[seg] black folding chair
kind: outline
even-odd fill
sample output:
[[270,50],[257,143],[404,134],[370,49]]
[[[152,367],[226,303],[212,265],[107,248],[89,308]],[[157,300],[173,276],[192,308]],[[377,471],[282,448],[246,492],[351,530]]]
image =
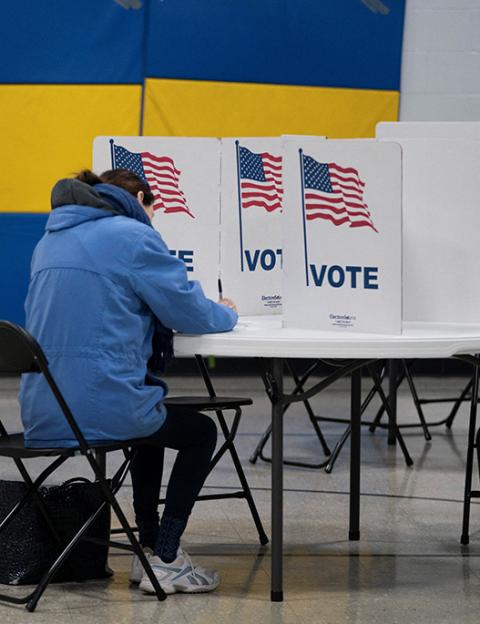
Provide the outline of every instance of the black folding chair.
[[[336,461],[351,433],[350,419],[321,416],[315,415],[308,400],[303,401],[314,430],[325,454],[328,458],[316,463],[287,459],[282,460],[284,465],[314,469],[325,468],[326,473],[331,473]],[[385,367],[379,362],[381,371],[377,372],[376,367],[372,365],[365,366],[374,384],[361,404],[361,415],[366,410],[375,395],[379,395],[383,408],[389,416],[389,427],[392,431],[393,440],[398,441],[408,467],[414,464],[410,456],[404,440],[393,416],[388,402],[388,398],[383,391],[382,382],[384,377]],[[315,373],[321,364],[326,364],[338,370],[350,361],[343,359],[329,360],[323,359],[316,361],[299,377],[296,372],[291,361],[285,361],[295,383],[293,394],[298,394],[304,392],[304,386],[313,373]],[[318,422],[331,422],[348,424],[332,452],[328,447],[319,426]],[[270,424],[261,437],[249,460],[253,465],[259,457],[264,461],[271,463],[271,457],[265,456],[264,449],[271,435],[272,428]],[[265,371],[262,376],[267,393],[269,385]],[[372,426],[372,422],[366,422],[362,420],[360,424]],[[338,375],[335,373],[330,376],[334,380],[338,380]],[[286,405],[284,409],[285,414],[290,405]]]
[[[433,439],[428,428],[445,425],[447,429],[451,429],[455,418],[460,408],[464,402],[471,401],[473,379],[469,378],[468,382],[464,385],[460,393],[455,396],[421,398],[418,394],[414,381],[412,370],[415,366],[416,360],[401,360],[403,370],[400,371],[395,382],[394,389],[396,392],[405,379],[407,380],[412,397],[419,419],[418,423],[397,424],[399,428],[414,428],[421,427],[426,441]],[[435,404],[438,403],[453,403],[449,413],[439,420],[431,421],[427,421],[423,412],[423,405]],[[385,426],[380,422],[384,412],[383,405],[379,410],[369,430],[374,433],[376,426]]]
[[[290,359],[286,359],[285,362],[287,369],[293,379],[295,386],[292,394],[296,394],[304,392],[304,387],[308,380],[317,370],[322,363],[322,360],[317,360],[312,364],[308,366],[307,370],[300,375],[298,375]],[[309,419],[324,454],[327,458],[331,456],[331,451],[327,443],[319,424],[320,419],[314,412],[309,399],[304,399],[303,403]],[[271,458],[264,454],[264,449],[271,435],[272,429],[272,423],[265,430],[255,448],[249,459],[250,463],[255,464],[259,458],[266,462],[271,463]],[[312,462],[284,459],[282,464],[291,466],[317,469],[325,467],[329,463],[329,459],[318,462]],[[267,391],[268,385],[265,371],[262,369],[262,380]],[[284,406],[284,414],[289,409],[290,405]]]
[[[187,396],[167,397],[164,403],[168,410],[168,405],[181,406],[200,412],[214,412],[217,418],[224,438],[224,442],[220,446],[211,460],[209,472],[210,474],[221,458],[228,452],[231,458],[241,486],[240,490],[219,494],[201,494],[197,497],[197,501],[205,501],[229,499],[245,499],[249,507],[258,534],[260,545],[266,545],[269,541],[264,529],[234,443],[242,412],[241,408],[253,404],[252,399],[243,397],[217,397],[216,393],[210,376],[204,360],[201,356],[197,355],[196,360],[209,396]],[[229,427],[224,415],[226,411],[234,411],[232,422]],[[125,532],[119,527],[111,532],[117,534]],[[159,499],[159,504],[165,504],[165,498]]]
[[[107,505],[112,508],[129,540],[130,544],[124,544],[108,541],[109,545],[133,552],[138,556],[155,590],[158,600],[164,600],[166,596],[159,583],[115,496],[127,475],[136,445],[141,444],[143,440],[132,440],[100,444],[91,444],[86,441],[76,421],[52,375],[46,358],[41,348],[32,336],[24,329],[7,321],[0,321],[0,374],[16,375],[24,373],[37,373],[43,375],[78,443],[77,448],[58,448],[34,449],[25,447],[23,433],[8,434],[0,420],[0,456],[12,458],[16,465],[27,487],[24,495],[0,523],[0,532],[12,522],[28,501],[33,500],[46,521],[49,529],[60,548],[60,553],[34,590],[24,597],[16,597],[8,595],[0,595],[0,600],[16,604],[25,604],[27,610],[33,612],[49,583],[62,565],[66,563],[71,552],[82,540],[90,540],[85,534]],[[38,489],[50,475],[58,469],[66,460],[77,455],[84,456],[88,462],[105,499],[67,544],[62,542],[49,515],[38,494]],[[102,464],[107,452],[123,451],[125,459],[113,476],[107,480]],[[48,456],[55,459],[40,474],[37,478],[32,479],[27,471],[23,460]]]

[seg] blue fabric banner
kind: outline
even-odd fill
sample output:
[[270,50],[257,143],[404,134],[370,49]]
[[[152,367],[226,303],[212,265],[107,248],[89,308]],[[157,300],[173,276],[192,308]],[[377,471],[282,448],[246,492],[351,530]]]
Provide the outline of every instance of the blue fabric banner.
[[150,0],[148,14],[147,77],[265,83],[391,90],[399,90],[405,0],[244,0],[240,2],[227,2],[223,0]]
[[141,83],[143,79],[144,8],[126,8],[130,5],[141,7],[141,2],[117,2],[113,0],[51,0],[46,1],[15,0],[2,3],[0,10],[0,83],[33,84],[57,83],[62,84],[122,84]]
[[24,325],[25,320],[24,309],[24,302],[27,292],[30,275],[30,265],[32,253],[38,241],[44,233],[44,228],[49,214],[7,213],[0,213],[0,319],[14,322]]

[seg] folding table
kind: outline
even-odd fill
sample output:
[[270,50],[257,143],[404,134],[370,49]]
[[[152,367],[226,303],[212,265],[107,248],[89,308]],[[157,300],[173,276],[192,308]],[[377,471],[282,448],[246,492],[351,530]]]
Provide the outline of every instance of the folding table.
[[[351,419],[352,423],[350,469],[350,514],[349,539],[357,541],[360,537],[360,434],[361,368],[378,359],[444,358],[459,357],[466,359],[473,365],[479,366],[479,360],[467,355],[480,353],[480,325],[412,322],[404,323],[402,335],[367,334],[282,328],[281,316],[259,316],[255,317],[241,317],[235,329],[231,332],[198,336],[179,334],[175,336],[175,351],[177,355],[188,356],[253,357],[268,360],[268,369],[264,378],[267,392],[271,400],[272,448],[272,491],[271,506],[272,528],[272,562],[271,601],[283,601],[283,412],[285,405],[312,397],[342,376],[351,375]],[[285,394],[283,388],[283,362],[285,358],[341,359],[346,361],[344,366],[338,368],[333,374],[301,393]]]

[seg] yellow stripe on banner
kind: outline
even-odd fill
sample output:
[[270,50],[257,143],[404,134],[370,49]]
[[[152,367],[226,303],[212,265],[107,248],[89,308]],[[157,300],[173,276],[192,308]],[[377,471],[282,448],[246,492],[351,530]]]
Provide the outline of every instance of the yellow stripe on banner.
[[50,210],[50,189],[59,178],[70,176],[79,169],[92,166],[92,142],[96,135],[138,135],[141,93],[141,87],[137,85],[0,85],[0,138],[1,142],[0,157],[0,212],[45,212]]
[[349,89],[241,83],[154,79],[147,79],[146,86],[144,133],[148,135],[203,136],[277,136],[283,134],[303,134],[326,135],[332,138],[346,138],[375,137],[375,124],[382,120],[396,120],[398,115],[399,93],[395,91]]

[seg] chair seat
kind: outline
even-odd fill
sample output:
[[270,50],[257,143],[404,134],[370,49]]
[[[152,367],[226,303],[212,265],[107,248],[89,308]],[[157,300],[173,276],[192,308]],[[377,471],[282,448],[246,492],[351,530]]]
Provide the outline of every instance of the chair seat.
[[176,406],[182,406],[194,409],[202,410],[206,411],[211,410],[232,409],[237,407],[250,405],[254,402],[250,398],[228,397],[189,396],[188,396],[181,396],[177,397],[167,397],[164,403],[167,409],[169,405]]
[[55,448],[44,449],[36,448],[31,448],[25,447],[24,437],[24,433],[15,433],[2,436],[0,436],[0,456],[3,456],[15,458],[29,458],[46,456],[73,455],[75,449]]
[[[78,447],[62,447],[40,448],[35,448],[25,447],[24,433],[15,433],[4,436],[0,436],[0,456],[22,459],[38,457],[68,456],[72,456],[79,451]],[[136,440],[98,442],[89,444],[89,448],[96,451],[110,452],[123,449],[128,448],[131,444],[141,442],[141,439]]]

